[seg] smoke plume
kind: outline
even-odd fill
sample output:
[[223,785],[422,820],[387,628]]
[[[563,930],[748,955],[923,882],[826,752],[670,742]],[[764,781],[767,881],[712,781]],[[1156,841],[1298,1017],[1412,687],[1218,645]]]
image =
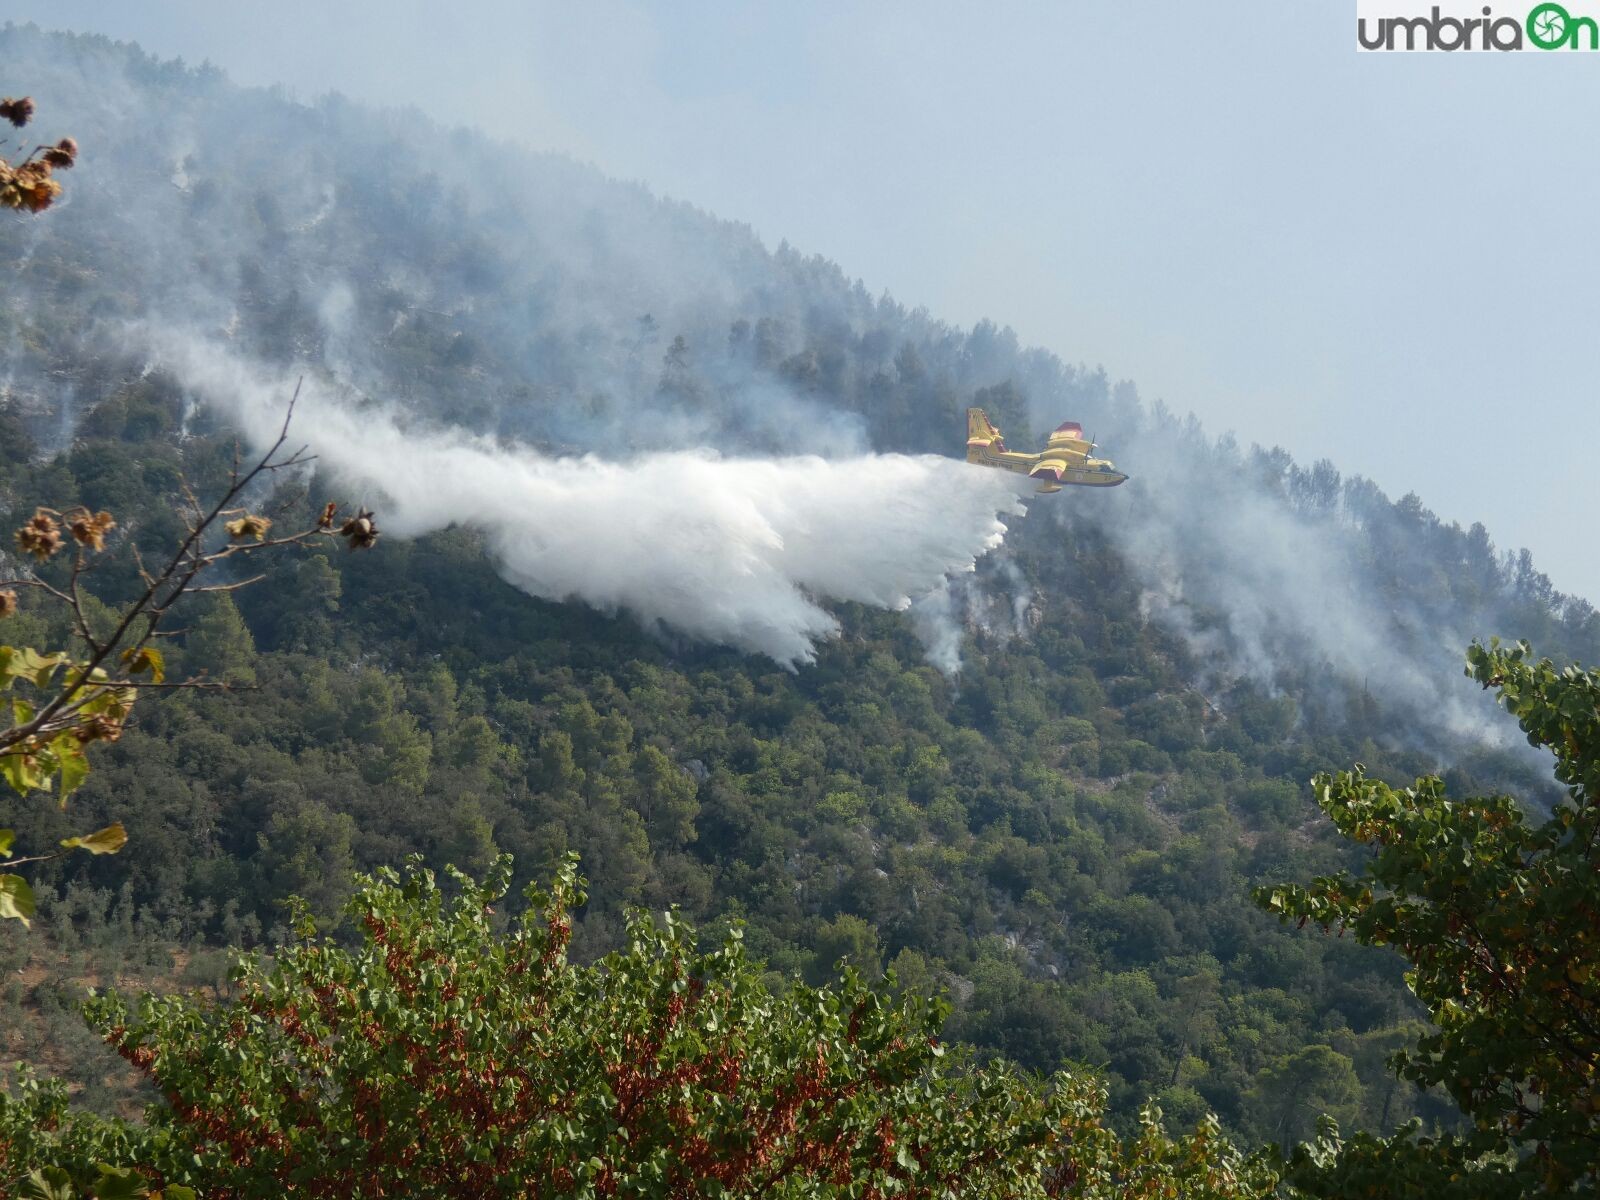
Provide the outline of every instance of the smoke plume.
[[[373,406],[356,409],[324,385],[306,384],[293,427],[335,477],[381,506],[385,532],[411,538],[458,523],[481,529],[505,579],[532,596],[631,613],[647,627],[762,653],[789,667],[814,660],[816,645],[840,631],[823,600],[852,601],[898,611],[967,571],[1005,536],[998,514],[1022,512],[1011,478],[934,456],[866,454],[831,460],[818,457],[725,458],[710,450],[670,451],[610,461],[593,456],[553,457],[458,430],[407,428],[400,414]],[[168,338],[161,359],[196,397],[223,410],[258,444],[268,444],[279,428],[293,381],[249,366],[204,341]]]

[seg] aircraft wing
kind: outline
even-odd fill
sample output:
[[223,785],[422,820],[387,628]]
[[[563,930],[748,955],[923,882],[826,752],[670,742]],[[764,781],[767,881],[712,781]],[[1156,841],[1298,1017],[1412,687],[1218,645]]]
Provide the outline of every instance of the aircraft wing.
[[[1042,482],[1051,481],[1059,483],[1066,469],[1071,465],[1075,465],[1074,459],[1070,456],[1052,453],[1049,457],[1041,459],[1029,470],[1029,476]],[[1083,456],[1077,456],[1076,462],[1081,463]]]

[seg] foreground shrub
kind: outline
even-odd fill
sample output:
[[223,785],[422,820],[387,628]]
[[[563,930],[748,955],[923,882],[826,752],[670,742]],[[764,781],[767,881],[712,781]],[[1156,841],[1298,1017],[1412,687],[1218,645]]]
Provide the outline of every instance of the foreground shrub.
[[185,997],[93,998],[89,1020],[163,1095],[143,1127],[119,1126],[55,1111],[51,1136],[6,1140],[4,1131],[38,1115],[38,1098],[0,1101],[0,1173],[56,1168],[83,1182],[115,1168],[135,1168],[146,1189],[185,1185],[208,1197],[326,1196],[515,1197],[621,1196],[818,1197],[1267,1196],[1276,1180],[1265,1164],[1240,1157],[1209,1120],[1185,1139],[1168,1139],[1151,1109],[1138,1136],[1123,1143],[1103,1126],[1104,1090],[1092,1079],[1061,1075],[1047,1082],[1005,1068],[960,1064],[937,1039],[941,1005],[873,990],[852,972],[829,989],[797,985],[775,996],[734,935],[708,953],[675,917],[631,919],[626,947],[589,967],[568,962],[569,911],[584,898],[570,864],[505,933],[496,914],[511,872],[503,859],[483,885],[456,874],[451,895],[417,866],[364,879],[350,908],[362,935],[354,950],[317,934],[303,913],[297,915],[297,942],[273,959],[240,960],[238,999],[220,1006]]

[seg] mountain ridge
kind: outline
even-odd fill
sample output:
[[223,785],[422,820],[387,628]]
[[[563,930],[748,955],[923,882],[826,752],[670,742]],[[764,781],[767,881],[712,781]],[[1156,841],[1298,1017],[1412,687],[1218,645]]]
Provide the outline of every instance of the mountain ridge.
[[[962,332],[866,291],[837,267],[586,169],[449,136],[336,99],[302,107],[107,43],[6,29],[0,39],[13,79],[40,99],[42,127],[78,136],[84,151],[59,210],[0,230],[11,274],[0,316],[0,509],[94,502],[152,544],[172,531],[171,498],[180,471],[202,487],[226,468],[234,425],[144,335],[175,326],[286,376],[300,369],[359,413],[387,400],[425,427],[459,427],[512,444],[638,452],[709,445],[741,453],[960,453],[961,408],[981,404],[1017,443],[1070,415],[1098,434],[1134,478],[1111,497],[1041,499],[926,618],[955,639],[961,670],[935,669],[915,619],[850,602],[832,605],[842,632],[798,672],[620,618],[524,595],[497,573],[480,528],[457,523],[357,559],[316,554],[274,565],[268,582],[207,613],[174,661],[255,682],[259,691],[164,703],[104,757],[81,796],[89,814],[125,817],[139,854],[46,869],[40,925],[72,954],[204,954],[218,942],[272,943],[290,892],[334,913],[348,873],[419,852],[476,869],[502,848],[531,876],[578,848],[595,887],[576,940],[589,953],[615,941],[624,903],[679,904],[706,928],[740,916],[773,971],[819,977],[840,957],[955,999],[954,1035],[1037,1068],[1078,1060],[1104,1068],[1124,1116],[1151,1093],[1180,1121],[1208,1106],[1248,1130],[1274,1109],[1274,1066],[1308,1045],[1329,1045],[1358,1124],[1453,1120],[1438,1097],[1397,1093],[1380,1060],[1418,1018],[1391,957],[1286,934],[1243,902],[1248,883],[1336,867],[1348,854],[1317,830],[1304,779],[1357,758],[1393,780],[1449,763],[1451,788],[1542,786],[1489,704],[1460,678],[1460,652],[1471,637],[1519,633],[1556,656],[1600,659],[1600,617],[1515,556],[1333,467],[1211,437],[1101,372],[1070,367],[989,321]],[[336,480],[314,475],[276,498],[312,512]],[[60,815],[42,810],[18,822],[30,845],[59,836]],[[16,638],[53,633],[31,614]]]

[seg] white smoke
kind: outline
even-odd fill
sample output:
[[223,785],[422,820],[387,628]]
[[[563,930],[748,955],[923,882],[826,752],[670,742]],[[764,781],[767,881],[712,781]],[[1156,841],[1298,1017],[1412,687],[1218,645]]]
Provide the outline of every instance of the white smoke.
[[967,631],[974,631],[1002,641],[1028,634],[1034,595],[1021,571],[1008,559],[1001,559],[981,578],[976,572],[946,576],[938,585],[913,603],[910,611],[914,627],[924,646],[926,660],[948,677],[954,678],[961,671],[963,639]]
[[949,678],[959,673],[964,629],[964,615],[947,579],[912,603],[910,615],[918,637],[923,644],[927,661]]
[[1382,679],[1385,696],[1430,731],[1493,745],[1513,742],[1478,688],[1462,678],[1460,653],[1471,637],[1494,630],[1435,628],[1432,620],[1409,613],[1373,586],[1363,558],[1371,543],[1351,518],[1338,514],[1337,476],[1327,498],[1328,510],[1306,511],[1268,490],[1231,444],[1180,436],[1176,425],[1162,422],[1125,442],[1124,464],[1138,464],[1126,490],[1133,502],[1107,511],[1103,527],[1140,583],[1140,614],[1181,637],[1195,658],[1201,688],[1218,689],[1241,677],[1274,691],[1284,668],[1313,667],[1331,682]]
[[[294,418],[294,441],[308,443],[324,468],[381,508],[380,524],[392,536],[415,537],[456,523],[481,528],[506,580],[530,594],[555,601],[579,600],[605,612],[627,611],[647,626],[761,653],[789,666],[813,661],[817,644],[840,632],[823,600],[850,601],[899,610],[965,572],[1005,537],[998,514],[1023,512],[1012,478],[941,457],[869,454],[849,457],[724,458],[709,450],[646,453],[623,461],[551,456],[455,430],[406,429],[400,414],[374,406],[356,407],[308,380]],[[226,412],[257,446],[276,437],[293,381],[242,362],[211,343],[142,331],[160,345],[162,364],[203,400]]]

